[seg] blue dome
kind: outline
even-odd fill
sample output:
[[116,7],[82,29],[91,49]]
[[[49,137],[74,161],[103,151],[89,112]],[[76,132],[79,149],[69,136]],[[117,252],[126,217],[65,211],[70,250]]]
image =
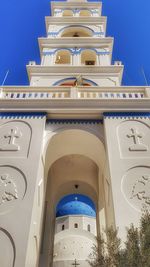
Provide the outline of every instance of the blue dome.
[[87,197],[82,195],[77,194],[75,195],[70,195],[63,198],[59,203],[56,210],[56,217],[58,217],[70,215],[85,215],[89,216],[96,217],[96,214],[94,205],[92,201]]

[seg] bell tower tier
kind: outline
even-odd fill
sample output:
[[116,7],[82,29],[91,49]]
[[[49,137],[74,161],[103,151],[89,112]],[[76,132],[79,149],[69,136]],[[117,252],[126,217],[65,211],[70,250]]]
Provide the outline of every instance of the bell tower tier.
[[64,86],[62,85],[74,86],[80,75],[81,78],[78,85],[83,86],[88,86],[92,85],[101,86],[120,86],[123,72],[123,67],[121,62],[117,62],[113,65],[111,65],[113,42],[113,38],[106,37],[106,17],[101,16],[101,11],[102,7],[101,3],[88,2],[84,1],[71,1],[67,2],[52,2],[51,7],[52,13],[52,17],[46,17],[46,22],[47,38],[39,38],[39,42],[41,57],[41,64],[37,65],[32,62],[27,66],[27,69],[31,86],[57,86],[55,85]]
[[150,86],[121,86],[124,67],[120,61],[112,62],[113,38],[107,36],[106,31],[107,18],[102,16],[102,3],[83,0],[51,1],[51,16],[46,17],[46,36],[38,38],[41,60],[38,66],[35,61],[30,61],[27,67],[29,79],[29,86],[1,86],[0,91],[0,267],[67,267],[71,266],[90,267],[88,260],[93,244],[97,245],[95,237],[111,226],[119,229],[119,235],[122,241],[125,242],[126,228],[132,223],[137,227],[143,207],[150,211]]

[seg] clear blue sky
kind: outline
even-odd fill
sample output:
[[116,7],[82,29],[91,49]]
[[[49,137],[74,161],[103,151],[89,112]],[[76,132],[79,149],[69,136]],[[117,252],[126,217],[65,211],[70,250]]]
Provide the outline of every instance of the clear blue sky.
[[[1,84],[7,70],[9,69],[9,75],[5,85],[28,85],[28,80],[25,65],[31,60],[35,60],[38,64],[40,61],[37,37],[46,36],[44,17],[50,14],[50,0],[0,0],[0,84]],[[121,60],[125,66],[123,81],[123,85],[144,85],[146,84],[142,70],[143,67],[149,85],[150,83],[150,0],[102,0],[103,6],[103,15],[108,16],[107,32],[107,36],[113,36],[115,39],[114,45],[113,60]]]

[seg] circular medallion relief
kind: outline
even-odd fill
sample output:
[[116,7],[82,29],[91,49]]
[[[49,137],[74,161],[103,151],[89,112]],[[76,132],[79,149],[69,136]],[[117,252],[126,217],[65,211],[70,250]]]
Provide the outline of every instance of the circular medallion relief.
[[122,183],[121,188],[122,186],[122,192],[127,202],[134,208],[139,211],[140,211],[144,208],[150,209],[150,168],[148,167],[141,166],[139,167],[135,167],[131,169],[124,175],[122,179]]
[[26,180],[23,174],[17,169],[13,167],[9,166],[0,166],[0,214],[2,214],[11,211],[11,209],[15,206],[20,203],[20,201],[24,198],[26,191]]

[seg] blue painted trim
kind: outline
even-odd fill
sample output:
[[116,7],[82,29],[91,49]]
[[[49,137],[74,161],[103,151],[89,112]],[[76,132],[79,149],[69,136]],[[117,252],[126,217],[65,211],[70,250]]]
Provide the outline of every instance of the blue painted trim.
[[43,116],[43,117],[47,115],[47,113],[45,112],[39,113],[41,112],[34,112],[36,113],[32,112],[27,113],[29,112],[24,113],[26,112],[17,112],[19,113],[15,112],[0,112],[0,117],[2,117],[11,116],[9,117],[13,116],[11,117],[16,116],[21,116],[26,117],[39,116],[39,117]]
[[89,48],[83,47],[85,48],[80,48],[76,49],[76,50],[75,54],[79,54],[83,51],[86,50],[90,50],[94,51],[97,55],[107,55],[111,53],[109,52],[98,52],[96,48]]
[[70,52],[70,53],[74,53],[73,52],[74,49],[68,48],[57,48],[51,52],[50,51],[48,52],[44,52],[41,54],[46,55],[52,55],[56,53],[58,51],[62,50],[66,50]]
[[119,116],[123,117],[127,117],[127,116],[131,117],[131,116],[135,117],[139,116],[140,117],[150,117],[150,111],[149,113],[145,112],[117,112],[119,113],[115,112],[114,113],[112,112],[105,112],[104,115],[106,117],[121,117]]
[[47,122],[53,124],[59,123],[60,124],[81,124],[79,123],[83,124],[81,123],[86,124],[103,124],[103,120],[101,119],[47,119]]
[[104,35],[104,32],[94,32],[95,35]]
[[55,51],[49,52],[44,52],[41,54],[46,55],[53,55],[58,51],[63,50],[67,50],[72,54],[76,55],[81,53],[81,51],[87,50],[91,50],[95,51],[97,55],[108,55],[111,53],[109,52],[98,52],[96,48],[81,48],[77,49],[67,48],[59,48],[57,49],[53,50]]
[[[53,86],[56,86],[63,82],[67,81],[68,80],[76,80],[76,77],[69,77],[58,81],[53,84]],[[95,86],[98,86],[96,83],[88,79],[83,78],[84,81],[86,82],[86,81],[90,83]]]

